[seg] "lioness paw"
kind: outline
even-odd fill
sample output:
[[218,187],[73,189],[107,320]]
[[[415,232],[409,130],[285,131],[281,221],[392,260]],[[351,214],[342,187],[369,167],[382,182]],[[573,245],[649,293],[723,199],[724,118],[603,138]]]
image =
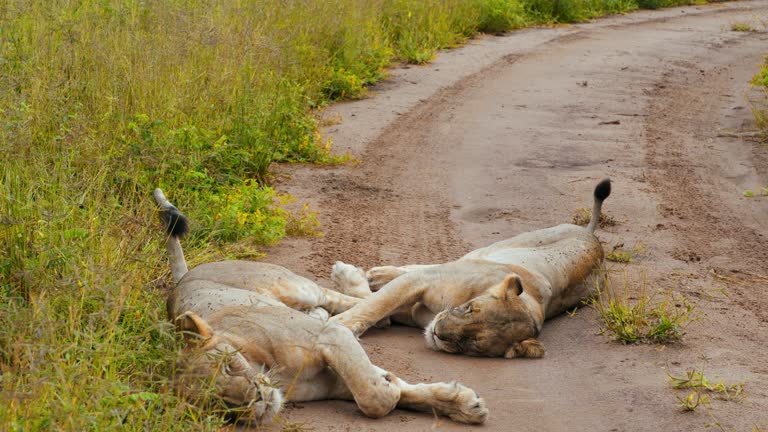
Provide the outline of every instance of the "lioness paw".
[[265,426],[269,425],[282,408],[284,400],[282,391],[271,383],[266,376],[259,374],[256,381],[255,386],[250,389],[247,405],[243,407],[247,412],[244,417],[240,417],[239,419],[246,422]]
[[404,271],[397,267],[393,266],[380,266],[378,267],[374,267],[368,270],[365,274],[371,290],[376,291],[397,277],[405,273]]
[[362,269],[338,260],[332,267],[331,275],[331,279],[334,284],[335,290],[344,294],[360,298],[365,298],[371,294],[366,276]]
[[447,383],[435,393],[435,397],[442,402],[443,407],[435,407],[442,408],[443,413],[455,421],[463,423],[474,424],[482,424],[488,419],[489,412],[484,400],[478,396],[476,392],[469,388],[457,382]]
[[515,358],[519,357],[536,358],[540,358],[544,356],[545,350],[542,344],[536,339],[530,338],[514,344],[506,351],[505,358]]

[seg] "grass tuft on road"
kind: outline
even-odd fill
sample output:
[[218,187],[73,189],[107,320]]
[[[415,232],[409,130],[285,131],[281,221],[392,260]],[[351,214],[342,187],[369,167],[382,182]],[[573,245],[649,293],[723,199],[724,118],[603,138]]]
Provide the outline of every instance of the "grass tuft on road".
[[589,304],[596,310],[602,333],[610,336],[615,340],[624,344],[645,343],[665,344],[679,340],[685,333],[685,328],[691,321],[696,319],[696,305],[691,303],[681,295],[676,295],[670,290],[655,290],[649,286],[644,275],[633,277],[624,271],[619,282],[619,276],[611,275],[603,275]]

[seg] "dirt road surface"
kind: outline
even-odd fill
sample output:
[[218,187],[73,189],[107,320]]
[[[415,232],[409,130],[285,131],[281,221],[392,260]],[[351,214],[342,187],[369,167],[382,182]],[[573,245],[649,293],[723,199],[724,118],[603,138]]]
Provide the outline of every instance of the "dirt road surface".
[[[598,232],[607,249],[618,243],[645,248],[632,266],[612,265],[615,273],[645,274],[650,289],[671,288],[698,306],[700,319],[690,326],[681,344],[622,346],[599,334],[595,310],[588,308],[546,322],[541,339],[548,352],[541,360],[503,360],[450,355],[427,350],[418,330],[400,327],[371,331],[361,339],[373,362],[413,382],[459,380],[484,396],[492,414],[484,427],[469,427],[421,413],[398,410],[378,421],[364,417],[352,402],[334,401],[295,404],[286,409],[286,418],[321,431],[463,430],[508,431],[692,431],[719,422],[725,430],[747,431],[768,426],[768,199],[743,197],[742,191],[765,185],[768,174],[768,149],[738,134],[754,128],[748,103],[749,80],[768,51],[768,34],[758,21],[768,18],[768,1],[761,0],[637,13],[579,25],[521,31],[504,36],[478,38],[463,48],[444,52],[432,64],[394,69],[389,80],[373,88],[370,99],[333,106],[326,114],[329,119],[339,114],[344,121],[326,128],[339,152],[349,152],[361,159],[359,165],[339,167],[284,166],[277,169],[286,174],[278,186],[320,210],[325,238],[291,239],[270,251],[267,259],[327,284],[332,263],[338,259],[363,267],[385,264],[433,263],[455,259],[467,251],[527,231],[570,221],[574,209],[591,206],[591,190],[600,178],[611,176],[615,189],[603,209],[622,223]],[[716,400],[693,413],[681,413],[666,374],[701,366],[706,356],[706,374],[731,382],[744,382],[748,397],[740,403]],[[729,30],[734,22],[751,22],[761,32],[736,32]]]

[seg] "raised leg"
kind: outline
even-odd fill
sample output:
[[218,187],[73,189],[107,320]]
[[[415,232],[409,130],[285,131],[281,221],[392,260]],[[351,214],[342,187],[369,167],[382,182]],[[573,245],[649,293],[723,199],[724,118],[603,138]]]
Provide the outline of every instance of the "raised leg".
[[382,320],[419,302],[425,290],[430,285],[419,278],[418,274],[407,273],[393,280],[378,292],[366,298],[349,310],[332,318],[331,321],[341,324],[352,330],[355,335],[361,335],[369,328]]
[[348,310],[355,306],[356,304],[360,303],[361,299],[356,297],[351,296],[325,288],[321,288],[324,294],[318,307],[319,306],[327,310],[332,315],[338,314]]
[[346,295],[361,298],[365,298],[372,294],[364,271],[356,266],[337,261],[332,267],[331,276],[331,280],[333,281],[335,290]]
[[371,291],[377,291],[385,285],[397,277],[408,272],[433,267],[437,265],[406,265],[404,266],[380,266],[369,269],[365,274]]

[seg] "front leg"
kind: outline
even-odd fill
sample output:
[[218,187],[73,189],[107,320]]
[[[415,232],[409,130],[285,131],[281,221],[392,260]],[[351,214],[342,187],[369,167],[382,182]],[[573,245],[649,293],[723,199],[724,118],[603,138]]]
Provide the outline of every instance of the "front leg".
[[433,264],[431,265],[417,265],[393,266],[383,266],[373,267],[366,272],[365,272],[369,285],[371,291],[377,291],[394,279],[408,272],[434,267],[437,265]]
[[319,306],[325,309],[332,315],[341,313],[352,308],[361,301],[361,299],[341,293],[325,288],[321,288],[323,295],[320,297]]
[[418,272],[409,272],[393,280],[377,292],[369,296],[350,309],[332,318],[331,321],[341,324],[352,330],[356,336],[362,335],[366,330],[380,321],[388,317],[405,306],[411,306],[420,301],[428,285],[424,283]]

